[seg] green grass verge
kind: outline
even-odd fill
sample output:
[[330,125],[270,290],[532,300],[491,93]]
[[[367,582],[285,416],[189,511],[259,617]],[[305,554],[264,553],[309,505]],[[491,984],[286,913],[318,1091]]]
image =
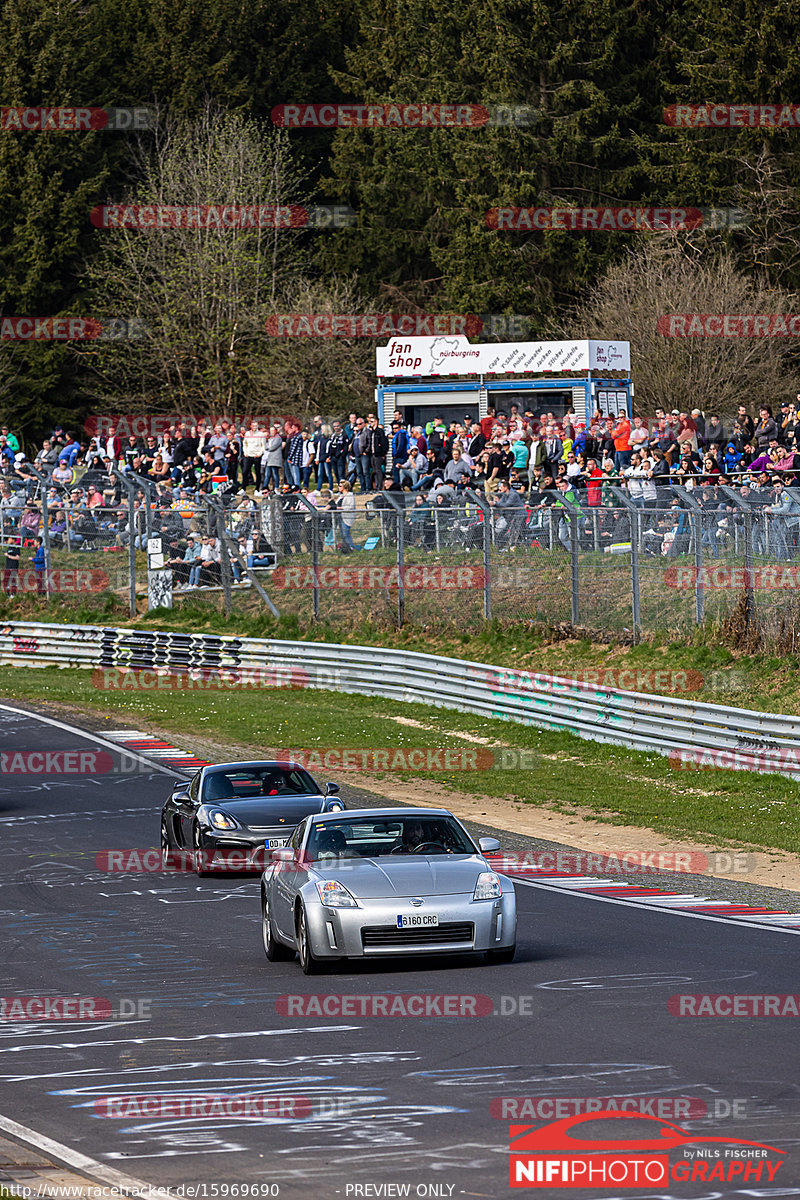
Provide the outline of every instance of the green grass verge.
[[[114,726],[147,722],[174,735],[177,745],[191,750],[194,737],[251,748],[257,756],[269,749],[308,748],[394,749],[400,747],[469,750],[470,744],[453,737],[453,732],[476,734],[494,744],[532,751],[527,769],[462,770],[401,775],[405,779],[433,779],[452,791],[507,799],[510,813],[518,802],[599,818],[612,824],[650,827],[667,835],[700,839],[721,847],[748,845],[794,852],[800,851],[800,785],[781,777],[720,770],[675,770],[663,755],[629,751],[585,741],[572,735],[415,704],[405,704],[368,697],[302,690],[170,692],[132,692],[98,691],[88,670],[45,668],[25,671],[1,668],[0,691],[6,699],[54,701],[103,715]],[[397,716],[425,723],[425,730],[396,722]]]

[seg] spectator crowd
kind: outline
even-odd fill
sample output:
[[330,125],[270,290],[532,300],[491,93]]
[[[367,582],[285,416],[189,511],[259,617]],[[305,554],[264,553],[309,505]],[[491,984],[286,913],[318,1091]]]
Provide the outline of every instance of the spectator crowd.
[[[653,553],[675,555],[688,549],[688,504],[675,498],[674,483],[693,494],[703,514],[703,546],[714,555],[743,518],[723,486],[735,487],[744,502],[779,516],[756,535],[755,550],[787,558],[797,549],[800,506],[790,492],[800,481],[800,396],[794,401],[760,408],[756,417],[741,404],[734,420],[724,422],[714,413],[656,410],[652,419],[595,413],[587,423],[576,419],[575,412],[534,414],[511,402],[506,413],[490,407],[483,419],[444,420],[440,415],[422,425],[408,425],[399,411],[383,427],[374,414],[329,421],[317,415],[309,422],[212,419],[176,424],[162,434],[120,436],[113,426],[89,440],[57,426],[28,460],[12,430],[0,427],[0,518],[3,543],[11,543],[3,585],[8,592],[18,565],[20,547],[31,547],[41,568],[41,490],[47,491],[49,545],[74,550],[120,550],[132,539],[137,549],[144,549],[145,512],[149,510],[149,531],[166,537],[165,556],[179,586],[193,588],[220,579],[220,544],[194,518],[199,499],[220,492],[238,520],[229,526],[239,552],[231,558],[236,582],[244,582],[245,568],[274,563],[274,551],[261,530],[257,502],[272,493],[298,498],[330,515],[326,538],[344,552],[352,550],[357,493],[372,495],[371,507],[386,505],[375,493],[407,493],[411,533],[426,548],[431,544],[429,513],[473,489],[491,504],[502,550],[525,539],[533,546],[556,508],[559,541],[568,546],[572,513],[579,536],[585,534],[587,513],[604,512],[600,541],[612,546],[630,540],[630,522],[614,490],[620,488],[644,516],[645,544]],[[136,481],[136,497],[130,510],[125,479]],[[290,532],[287,553],[301,547]]]

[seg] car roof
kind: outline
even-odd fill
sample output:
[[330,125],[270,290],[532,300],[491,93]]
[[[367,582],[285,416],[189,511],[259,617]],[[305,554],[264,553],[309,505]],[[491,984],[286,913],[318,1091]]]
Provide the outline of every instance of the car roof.
[[305,769],[302,765],[293,760],[284,759],[280,760],[251,760],[209,764],[202,770],[207,774],[217,771],[246,768],[256,768],[267,767]]
[[405,807],[377,808],[349,809],[339,812],[324,814],[312,814],[329,819],[340,819],[351,820],[355,818],[396,818],[402,816],[441,816],[454,817],[450,810],[439,808],[423,808],[415,806],[407,806]]

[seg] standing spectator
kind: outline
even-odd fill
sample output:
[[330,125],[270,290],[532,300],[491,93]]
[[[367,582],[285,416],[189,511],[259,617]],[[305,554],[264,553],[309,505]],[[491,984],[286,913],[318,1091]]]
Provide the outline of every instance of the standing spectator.
[[331,425],[324,423],[320,428],[315,450],[316,456],[316,476],[317,490],[327,484],[329,489],[333,489],[333,476],[330,449],[333,431]]
[[393,463],[392,468],[392,476],[395,482],[400,483],[400,468],[399,464],[404,462],[408,459],[409,441],[408,433],[396,419],[392,421],[392,439],[391,446]]
[[357,471],[359,487],[362,493],[366,493],[369,489],[370,480],[369,431],[363,418],[358,417],[355,424],[355,435],[353,441],[353,452]]
[[328,454],[333,483],[338,486],[339,482],[347,477],[347,459],[349,440],[346,432],[338,420],[333,420],[332,433],[328,448]]
[[373,491],[380,491],[383,487],[389,443],[386,433],[373,413],[368,418],[368,425],[367,450],[369,458],[370,472],[370,483]]
[[287,429],[287,444],[285,454],[284,472],[287,477],[290,486],[300,488],[302,471],[305,455],[303,431],[297,426]]
[[9,595],[18,593],[19,584],[20,548],[19,539],[13,538],[6,549],[5,562],[2,585],[3,591]]
[[549,425],[546,431],[545,448],[546,460],[545,471],[554,478],[556,474],[558,463],[562,460],[563,454],[563,444],[561,440],[557,435],[554,425]]
[[302,486],[308,489],[312,468],[316,462],[315,449],[315,444],[308,430],[304,428],[301,432],[302,445],[301,445],[302,457],[300,461],[300,481]]
[[342,549],[347,552],[356,550],[352,537],[352,526],[354,522],[356,513],[355,499],[348,481],[342,480],[339,484],[339,490],[341,497],[339,508],[339,513],[342,536]]
[[46,559],[43,538],[38,536],[36,543],[36,549],[32,561],[32,563],[36,578],[37,593],[40,595],[45,594],[45,581]]
[[263,487],[260,475],[261,460],[266,450],[266,438],[264,433],[260,428],[257,420],[252,419],[242,441],[242,487],[246,490],[253,480],[256,490]]
[[631,455],[630,444],[631,423],[625,411],[621,410],[618,414],[618,419],[611,432],[614,442],[614,460],[615,470],[619,473],[630,464]]
[[281,468],[283,464],[283,440],[276,425],[272,425],[269,430],[269,434],[261,464],[262,471],[261,490],[265,492],[270,489],[277,493],[281,485]]
[[771,414],[771,409],[767,406],[760,407],[760,417],[755,432],[756,447],[761,452],[765,451],[768,447],[771,439],[778,437],[778,427]]
[[712,414],[705,432],[705,438],[706,444],[709,448],[715,444],[720,452],[728,440],[727,433],[717,414]]
[[644,425],[641,417],[635,416],[633,420],[633,427],[630,432],[629,443],[631,451],[639,451],[645,449],[649,442],[649,433],[647,429]]
[[737,411],[737,420],[745,436],[745,441],[753,441],[755,434],[755,423],[752,417],[748,413],[745,405],[739,405]]

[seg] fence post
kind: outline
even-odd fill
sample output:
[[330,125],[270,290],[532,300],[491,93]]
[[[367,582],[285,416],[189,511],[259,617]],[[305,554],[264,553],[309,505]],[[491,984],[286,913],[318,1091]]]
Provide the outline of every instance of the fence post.
[[29,468],[36,478],[40,481],[41,487],[42,523],[42,534],[45,559],[45,595],[49,599],[51,592],[51,555],[49,521],[49,511],[47,493],[47,477],[39,472],[32,464],[28,464]]
[[[114,475],[125,489],[128,501],[128,550],[129,572],[129,595],[130,615],[136,617],[136,573],[134,535],[134,503],[135,489],[133,484],[128,479],[116,466],[112,465],[112,471]],[[67,543],[69,540],[69,528],[67,524]]]
[[633,637],[635,643],[641,635],[641,610],[639,559],[640,525],[641,515],[638,510],[630,513],[631,527],[631,572]]
[[753,575],[753,511],[748,508],[744,515],[745,583],[745,596],[746,620],[748,628],[752,624],[754,612]]
[[692,513],[695,537],[694,557],[695,573],[696,625],[702,625],[704,618],[704,592],[703,569],[702,526],[703,515],[699,512]]
[[569,524],[571,573],[571,620],[573,625],[577,625],[579,621],[579,569],[578,562],[579,540],[579,517],[574,511],[569,513],[564,513]]
[[220,559],[221,579],[226,617],[231,616],[232,606],[231,583],[231,569],[229,553],[226,536],[224,509],[220,502],[219,507],[215,504],[216,526],[217,536],[220,546]]
[[398,607],[397,614],[398,628],[402,628],[404,624],[405,614],[404,560],[405,540],[405,509],[398,508],[395,513],[397,524],[397,559],[398,581]]
[[478,494],[472,489],[466,489],[464,494],[476,505],[482,515],[482,535],[483,567],[484,619],[489,623],[492,613],[491,568],[491,530],[490,515],[491,511],[485,499]]
[[319,554],[320,532],[320,515],[318,510],[302,493],[298,493],[297,498],[301,505],[307,512],[307,523],[311,526],[310,545],[312,564],[312,607],[313,617],[315,621],[319,620]]

